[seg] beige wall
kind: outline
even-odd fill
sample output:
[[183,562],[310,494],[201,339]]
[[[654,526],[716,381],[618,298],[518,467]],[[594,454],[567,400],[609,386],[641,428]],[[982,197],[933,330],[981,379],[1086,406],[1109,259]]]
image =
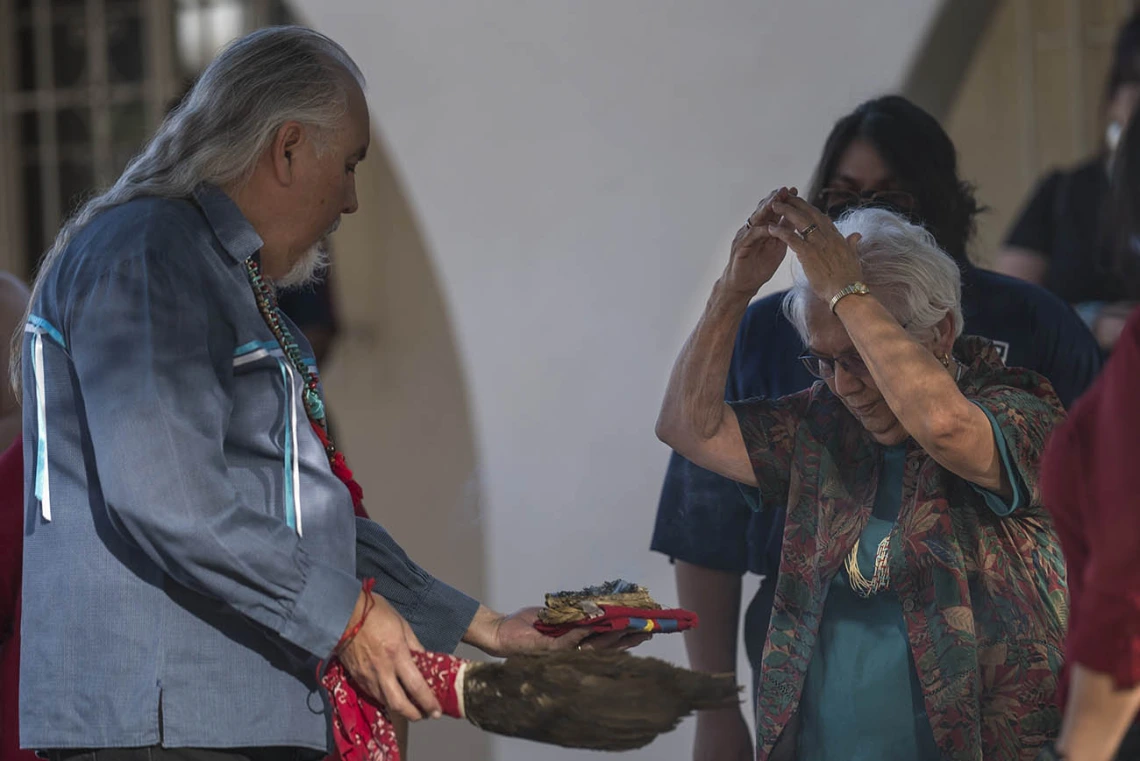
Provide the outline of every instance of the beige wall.
[[1103,136],[1102,97],[1116,29],[1135,4],[1132,0],[1004,0],[1000,2],[962,83],[957,100],[944,122],[959,151],[962,175],[977,184],[980,200],[991,208],[981,219],[973,258],[987,265],[1040,175],[1051,168],[1068,166],[1099,150]]
[[[367,508],[422,566],[477,599],[486,597],[484,539],[474,439],[464,382],[448,315],[432,263],[379,137],[374,136],[368,159],[358,167],[357,178],[361,213],[345,218],[336,238],[334,278],[343,333],[323,373],[335,432],[364,491]],[[458,721],[435,722],[431,732],[414,731],[410,756],[415,759],[484,759],[491,745],[487,736]],[[466,748],[461,754],[449,752],[457,744]]]

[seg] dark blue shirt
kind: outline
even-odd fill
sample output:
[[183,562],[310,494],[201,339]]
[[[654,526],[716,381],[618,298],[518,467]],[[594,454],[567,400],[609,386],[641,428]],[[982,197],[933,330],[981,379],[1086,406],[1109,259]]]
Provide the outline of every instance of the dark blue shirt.
[[331,285],[327,271],[318,279],[309,285],[284,291],[279,296],[278,307],[304,332],[314,328],[321,328],[336,332],[339,326],[333,303]]
[[[741,573],[748,571],[767,576],[774,576],[779,569],[785,511],[783,506],[753,512],[744,495],[749,488],[695,466],[674,452],[663,485],[651,549],[705,568]],[[1101,367],[1101,354],[1093,336],[1069,305],[1039,286],[970,266],[963,270],[962,306],[966,333],[994,340],[1007,365],[1031,368],[1050,380],[1066,408],[1088,387]],[[782,397],[808,388],[815,380],[797,358],[805,350],[797,332],[780,310],[784,292],[762,298],[750,305],[739,329],[726,387],[726,399],[733,401],[757,397]],[[754,670],[758,666],[771,608],[772,584],[764,584],[745,614],[745,642]]]

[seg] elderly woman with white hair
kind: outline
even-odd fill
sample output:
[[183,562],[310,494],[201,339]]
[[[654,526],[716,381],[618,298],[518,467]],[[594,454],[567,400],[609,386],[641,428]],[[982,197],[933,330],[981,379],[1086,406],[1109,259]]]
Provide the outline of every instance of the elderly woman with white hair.
[[[761,502],[789,505],[782,556],[756,700],[759,758],[904,760],[951,759],[1031,759],[1059,727],[1054,699],[1065,620],[1064,568],[1058,542],[1038,495],[1038,459],[1063,409],[1047,380],[1029,371],[1004,367],[995,348],[981,338],[961,337],[960,272],[927,231],[883,209],[857,209],[836,223],[783,187],[763,201],[734,239],[728,265],[673,370],[657,425],[658,436],[690,461],[760,490]],[[772,276],[790,247],[796,255],[795,282],[784,307],[809,348],[801,359],[821,381],[799,395],[726,404],[723,391],[737,326],[751,298]]]

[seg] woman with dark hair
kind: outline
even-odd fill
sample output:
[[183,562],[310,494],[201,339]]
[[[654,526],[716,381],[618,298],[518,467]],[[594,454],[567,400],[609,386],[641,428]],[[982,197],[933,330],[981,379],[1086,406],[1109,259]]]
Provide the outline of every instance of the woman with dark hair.
[[1076,307],[1105,351],[1111,350],[1133,305],[1115,272],[1111,246],[1105,246],[1101,236],[1103,209],[1109,193],[1109,172],[1120,137],[1140,99],[1140,13],[1134,14],[1118,34],[1105,92],[1104,111],[1106,126],[1104,145],[1094,156],[1071,170],[1053,171],[1041,180],[1011,229],[996,262],[997,271],[1042,285]]
[[[1055,750],[1047,751],[1041,758],[1062,758],[1074,761],[1140,760],[1140,726],[1135,722],[1140,703],[1140,503],[1133,474],[1140,455],[1140,399],[1135,386],[1140,373],[1140,311],[1131,312],[1104,371],[1052,438],[1041,467],[1045,504],[1053,515],[1067,563],[1072,613],[1066,643],[1066,668],[1059,691],[1065,715]],[[1109,240],[1117,258],[1124,293],[1140,299],[1140,119],[1134,118],[1125,134],[1113,170],[1109,208]]]
[[[971,187],[958,176],[956,150],[936,119],[903,97],[889,96],[867,101],[837,122],[828,138],[806,200],[835,219],[847,209],[864,206],[886,207],[923,224],[958,265],[962,281],[962,305],[965,332],[991,339],[1007,365],[1031,369],[1048,378],[1066,407],[1089,386],[1101,364],[1100,351],[1089,331],[1068,305],[1038,286],[974,267],[966,255],[978,208]],[[781,558],[785,511],[778,503],[757,511],[756,491],[698,467],[674,452],[664,481],[651,548],[675,559],[679,601],[700,615],[702,627],[685,634],[691,666],[706,671],[735,671],[743,573],[752,572],[766,578],[745,614],[744,641],[754,676],[759,670]],[[798,359],[805,347],[799,335],[781,311],[782,292],[754,301],[741,321],[726,386],[729,401],[760,397],[776,398],[809,388],[815,380]],[[698,718],[694,758],[736,761],[752,758],[753,740],[740,710],[701,713]]]
[[900,96],[888,96],[867,102],[836,123],[825,144],[822,157],[814,174],[808,198],[811,203],[834,218],[848,208],[861,205],[878,205],[899,211],[918,221],[932,233],[944,251],[961,264],[968,262],[967,245],[975,230],[975,218],[980,210],[971,185],[957,177],[956,151],[950,139],[934,117]]

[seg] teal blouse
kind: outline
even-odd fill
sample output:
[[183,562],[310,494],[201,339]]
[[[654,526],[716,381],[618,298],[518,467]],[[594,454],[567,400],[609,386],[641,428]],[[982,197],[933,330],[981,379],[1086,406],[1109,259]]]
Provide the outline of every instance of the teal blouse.
[[[800,725],[797,761],[826,761],[841,758],[851,761],[938,761],[939,757],[911,654],[903,612],[897,595],[889,588],[864,599],[852,589],[846,568],[841,568],[830,583],[816,647],[809,665],[800,706]],[[873,577],[877,547],[893,528],[901,506],[906,444],[882,448],[883,465],[871,518],[860,536],[857,558],[860,573],[868,580]],[[1022,502],[1024,487],[1015,478],[1013,502],[1007,503],[995,494],[978,488],[992,511],[1001,516],[1009,515]],[[1006,474],[1014,474],[1006,443],[995,423],[995,437]]]

